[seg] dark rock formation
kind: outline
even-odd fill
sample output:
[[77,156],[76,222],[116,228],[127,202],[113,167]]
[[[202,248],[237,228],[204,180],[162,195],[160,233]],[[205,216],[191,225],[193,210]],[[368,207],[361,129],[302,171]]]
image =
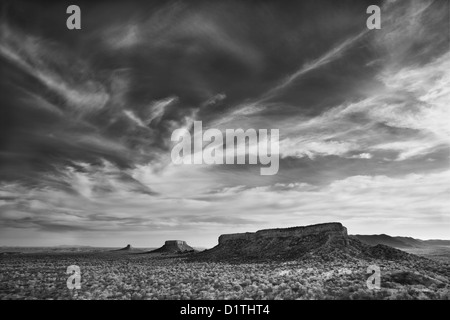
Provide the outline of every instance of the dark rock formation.
[[167,240],[169,241],[165,241],[165,243],[162,247],[155,250],[151,251],[151,253],[181,253],[194,252],[195,250],[191,247],[184,241],[180,240]]
[[117,250],[115,251],[129,251],[133,250],[132,246],[129,244],[125,247]]
[[260,230],[254,233],[247,233],[229,234],[221,235],[219,238],[219,244],[223,244],[232,241],[236,241],[243,240],[251,242],[256,240],[263,239],[286,238],[292,239],[293,238],[304,238],[310,236],[315,236],[320,235],[328,238],[328,241],[336,241],[344,245],[348,244],[348,240],[347,229],[339,223],[326,223],[301,227],[284,228]]
[[212,249],[201,252],[191,258],[196,260],[242,262],[261,260],[278,260],[313,259],[327,260],[342,259],[386,259],[390,260],[407,259],[411,255],[397,249],[380,245],[373,247],[362,242],[355,237],[349,237],[346,228],[340,223],[324,223],[310,226],[262,230],[252,233],[225,234],[220,236],[218,245]]
[[308,226],[279,229],[273,229],[261,230],[254,233],[226,234],[219,237],[219,244],[214,248],[198,254],[199,258],[210,258],[214,260],[265,259],[294,259],[321,250],[338,248],[345,251],[349,245],[349,241],[346,228],[339,223],[326,223]]

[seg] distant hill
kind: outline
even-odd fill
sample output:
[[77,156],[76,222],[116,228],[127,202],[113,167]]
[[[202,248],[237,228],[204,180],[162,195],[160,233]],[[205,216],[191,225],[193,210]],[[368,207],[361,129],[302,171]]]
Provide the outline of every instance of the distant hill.
[[60,245],[56,246],[53,247],[57,248],[92,248],[92,246],[78,245]]
[[111,251],[114,252],[127,254],[131,253],[129,254],[141,253],[145,251],[145,249],[143,248],[135,248],[128,244],[127,246],[120,249],[116,249]]
[[[414,247],[414,246],[411,242],[400,239],[385,234],[381,234],[379,235],[354,235],[354,238],[355,237],[362,242],[372,246],[376,245],[381,244],[396,248],[407,248]],[[421,245],[420,242],[419,245]]]
[[419,248],[424,246],[425,244],[423,240],[417,239],[410,237],[405,237],[397,236],[393,238],[399,241],[412,247],[414,247]]
[[450,240],[426,240],[416,239],[411,237],[391,236],[385,234],[375,235],[361,235],[357,234],[352,236],[364,243],[372,246],[380,244],[402,249],[417,248],[425,248],[429,246],[450,246]]
[[434,239],[432,240],[424,240],[423,242],[427,244],[427,245],[436,246],[450,246],[450,240],[444,240]]

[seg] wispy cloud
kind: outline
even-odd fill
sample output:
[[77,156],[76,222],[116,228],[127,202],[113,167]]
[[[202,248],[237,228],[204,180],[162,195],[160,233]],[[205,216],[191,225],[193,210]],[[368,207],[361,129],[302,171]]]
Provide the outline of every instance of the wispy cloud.
[[355,36],[347,39],[330,50],[318,58],[304,65],[292,74],[284,79],[276,86],[263,95],[260,101],[264,101],[271,98],[285,88],[293,84],[297,80],[304,75],[329,63],[335,60],[340,58],[345,52],[347,50],[359,40],[363,38],[368,32],[366,29]]
[[[90,67],[84,64],[73,56],[60,56],[60,53],[55,53],[51,50],[65,50],[55,45],[36,36],[26,35],[4,23],[3,22],[1,35],[0,54],[5,58],[28,74],[39,80],[47,89],[52,90],[66,100],[70,108],[82,113],[103,108],[110,98],[107,91],[103,85],[87,74],[86,70]],[[77,81],[76,78],[80,78],[84,81]],[[63,70],[57,73],[58,68]],[[69,58],[69,62],[64,60]]]
[[128,118],[139,126],[145,128],[146,126],[144,122],[133,113],[133,111],[129,110],[124,110],[123,112]]
[[153,123],[157,123],[160,121],[164,114],[166,108],[177,101],[178,101],[178,97],[168,97],[168,98],[157,101],[152,102],[148,109],[145,122],[148,125]]
[[[285,156],[311,156],[315,154],[330,155],[344,155],[351,151],[359,151],[364,150],[369,153],[378,150],[395,150],[399,152],[397,161],[432,152],[438,148],[449,147],[450,139],[450,134],[447,121],[450,117],[450,112],[446,102],[450,100],[450,57],[447,53],[427,64],[420,66],[409,66],[392,73],[387,70],[379,74],[379,79],[384,86],[372,91],[370,96],[363,100],[334,108],[312,119],[285,127],[286,138],[281,141],[281,153]],[[383,127],[377,128],[378,124],[410,131],[402,135],[397,133],[387,134]]]

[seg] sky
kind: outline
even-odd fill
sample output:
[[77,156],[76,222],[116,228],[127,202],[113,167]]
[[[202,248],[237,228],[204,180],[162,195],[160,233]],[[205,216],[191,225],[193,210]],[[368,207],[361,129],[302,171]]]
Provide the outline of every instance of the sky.
[[[73,245],[158,247],[166,240],[179,239],[195,246],[213,247],[221,234],[340,221],[351,234],[391,234],[426,239],[450,239],[450,126],[450,13],[448,0],[392,1],[337,0],[309,1],[98,1],[1,1],[0,13],[0,246],[32,246]],[[203,129],[279,129],[279,173],[261,176],[259,164],[175,165],[170,156],[174,143],[170,138],[175,129],[193,130],[193,121],[202,121]],[[76,3],[81,8],[81,30],[67,30],[67,6]],[[368,30],[366,7],[377,4],[381,9],[381,30]]]

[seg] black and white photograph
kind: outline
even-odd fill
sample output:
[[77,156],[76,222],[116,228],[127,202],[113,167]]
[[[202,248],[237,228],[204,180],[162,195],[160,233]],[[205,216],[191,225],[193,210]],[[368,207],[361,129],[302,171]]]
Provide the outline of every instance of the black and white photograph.
[[74,1],[0,0],[0,300],[177,300],[170,312],[180,316],[210,318],[229,315],[277,316],[271,300],[450,300],[450,0],[190,0]]

